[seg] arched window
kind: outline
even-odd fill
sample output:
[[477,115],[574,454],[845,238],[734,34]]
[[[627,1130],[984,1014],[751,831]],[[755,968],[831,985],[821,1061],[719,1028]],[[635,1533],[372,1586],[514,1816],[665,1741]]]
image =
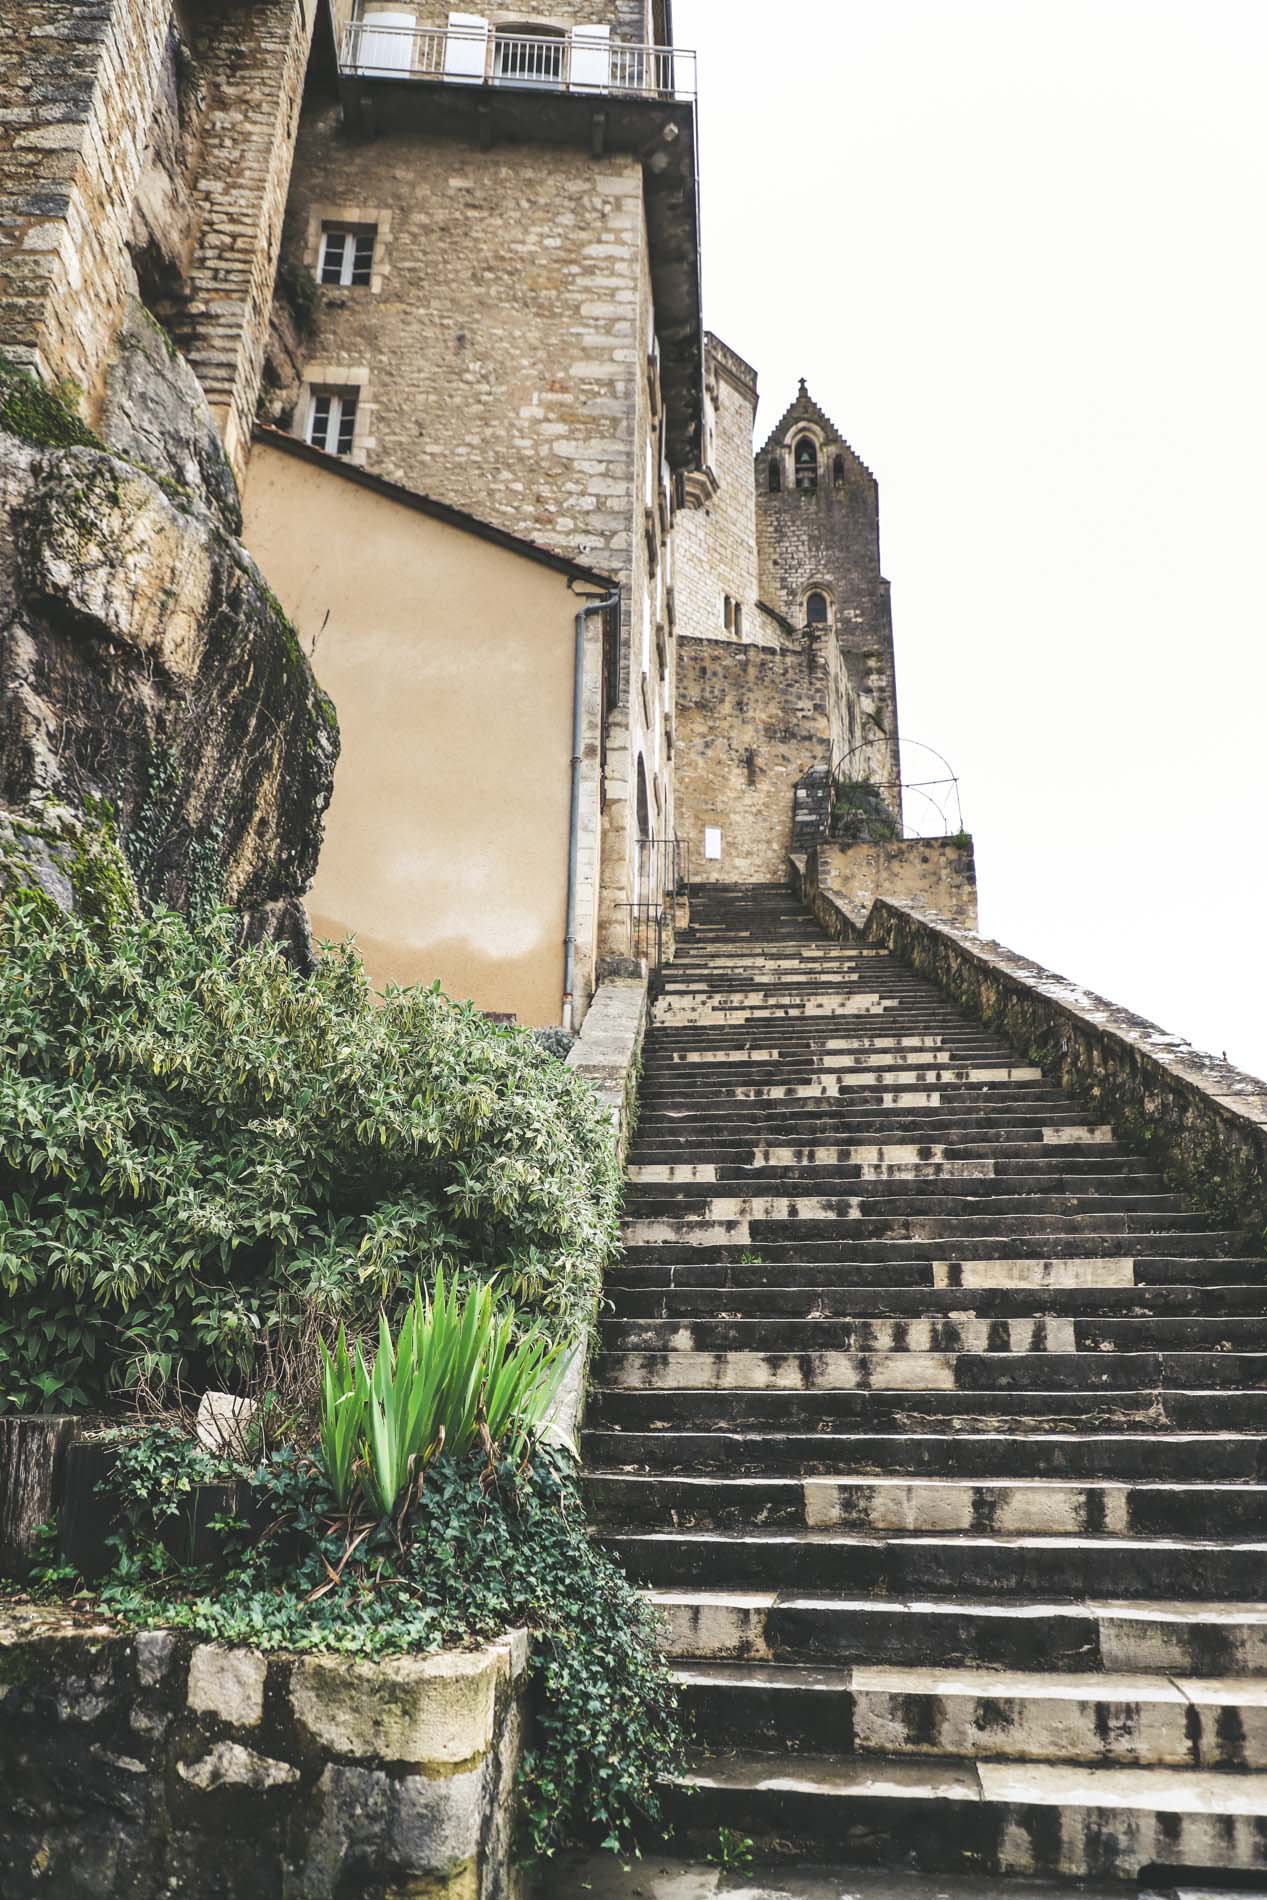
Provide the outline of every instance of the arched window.
[[814,627],[830,625],[831,617],[830,605],[827,595],[818,589],[809,594],[806,603],[806,616],[807,624]]
[[768,472],[769,492],[776,494],[782,492],[782,468],[777,452],[771,459]]
[[833,484],[836,489],[843,488],[845,484],[845,458],[839,454],[834,458],[833,469]]
[[637,774],[636,811],[639,839],[647,842],[651,837],[651,825],[648,786],[644,760],[639,756]]
[[819,459],[817,446],[811,437],[803,436],[797,442],[794,453],[795,479],[797,490],[814,491],[818,486]]

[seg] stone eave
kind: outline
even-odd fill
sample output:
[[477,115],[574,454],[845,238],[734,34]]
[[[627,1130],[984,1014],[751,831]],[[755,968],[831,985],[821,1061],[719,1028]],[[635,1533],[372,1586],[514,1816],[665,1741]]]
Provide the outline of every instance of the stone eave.
[[695,108],[690,102],[461,84],[415,77],[379,77],[343,72],[338,86],[348,132],[364,138],[422,133],[468,140],[483,149],[514,144],[558,145],[584,149],[598,157],[608,152],[635,155],[642,164],[656,330],[659,339],[668,461],[676,472],[699,467],[703,441],[703,333]]

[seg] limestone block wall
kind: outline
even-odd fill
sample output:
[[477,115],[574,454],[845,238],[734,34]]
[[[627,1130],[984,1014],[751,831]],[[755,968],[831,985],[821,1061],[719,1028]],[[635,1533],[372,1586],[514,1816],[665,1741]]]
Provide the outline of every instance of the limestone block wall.
[[848,843],[840,842],[821,843],[814,848],[818,889],[863,923],[878,899],[919,905],[966,929],[976,931],[978,912],[974,851],[970,837]]
[[[672,496],[665,471],[642,170],[637,158],[523,145],[489,150],[424,134],[359,141],[341,132],[336,107],[314,97],[301,122],[284,241],[285,269],[314,269],[323,223],[349,219],[376,227],[376,288],[320,287],[305,379],[359,390],[356,454],[370,470],[610,573],[623,589],[620,681],[606,741],[599,938],[601,955],[624,947],[636,850],[638,765],[646,771],[649,824],[655,836],[672,835],[670,751],[673,697]],[[300,390],[290,419],[297,433],[305,427],[308,395]]]
[[[830,635],[790,638],[783,647],[723,639],[684,639],[679,650],[678,830],[690,843],[692,883],[781,881],[790,846],[796,782],[813,766],[826,763],[830,740],[830,709],[838,657]],[[707,828],[721,830],[721,858],[705,857]]]
[[433,1900],[516,1900],[521,1888],[512,1853],[515,1785],[525,1732],[527,1637],[521,1632],[488,1649],[370,1663],[334,1656],[288,1657],[214,1646],[168,1630],[129,1634],[90,1615],[9,1603],[0,1612],[0,1889],[8,1900],[154,1900],[178,1892],[187,1900],[259,1900],[293,1894],[308,1900],[341,1900],[348,1895],[427,1894]]
[[[678,517],[676,595],[678,633],[687,637],[763,639],[758,606],[756,501],[752,467],[752,441],[758,394],[756,372],[714,335],[706,338],[705,390],[706,412],[705,469],[686,479],[687,505]],[[728,627],[725,604],[728,597],[731,603]]]
[[193,50],[205,101],[195,193],[200,217],[179,337],[218,420],[228,455],[240,479],[244,470],[257,403],[305,72],[317,10],[316,0],[204,0],[198,10]]
[[0,0],[0,93],[5,106],[0,126],[0,353],[33,369],[47,380],[70,379],[81,386],[90,419],[101,397],[106,355],[133,282],[127,244],[171,14],[171,0]]

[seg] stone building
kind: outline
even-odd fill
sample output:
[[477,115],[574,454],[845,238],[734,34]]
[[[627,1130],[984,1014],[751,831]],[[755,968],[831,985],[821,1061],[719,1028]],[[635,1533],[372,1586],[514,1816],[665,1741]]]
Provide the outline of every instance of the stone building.
[[804,385],[753,461],[753,434],[758,395],[756,372],[712,334],[707,339],[705,454],[700,472],[686,479],[678,537],[678,822],[696,882],[781,879],[793,840],[797,799],[829,806],[838,777],[873,789],[887,828],[901,832],[901,798],[894,661],[888,586],[880,571],[877,484]]
[[[702,371],[693,87],[688,59],[671,51],[671,18],[663,1],[585,0],[526,21],[522,9],[478,15],[435,5],[335,7],[333,52],[314,60],[303,104],[287,217],[266,400],[268,419],[392,482],[610,575],[619,593],[619,645],[608,674],[606,729],[586,736],[581,801],[602,820],[583,848],[580,936],[608,957],[637,949],[638,905],[653,909],[673,868],[676,480],[697,468],[702,427]],[[595,692],[605,663],[597,617],[587,635],[586,674]],[[582,1010],[593,983],[587,968],[577,1000]],[[524,760],[504,761],[512,783]]]

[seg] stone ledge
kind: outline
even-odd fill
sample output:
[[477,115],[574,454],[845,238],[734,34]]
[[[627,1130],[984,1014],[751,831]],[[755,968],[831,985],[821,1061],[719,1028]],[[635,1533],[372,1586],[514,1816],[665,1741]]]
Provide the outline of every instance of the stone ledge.
[[813,854],[789,861],[793,886],[831,935],[882,944],[975,1015],[1058,1074],[1062,1085],[1092,1104],[1133,1145],[1147,1152],[1178,1184],[1199,1196],[1217,1218],[1256,1231],[1267,1224],[1267,1083],[1197,1049],[1182,1038],[930,910],[880,898],[863,919],[852,916],[836,896],[819,888]]
[[11,1601],[0,1605],[0,1892],[9,1900],[53,1893],[66,1900],[157,1900],[173,1891],[201,1900],[231,1892],[241,1900],[293,1890],[308,1900],[332,1900],[348,1891],[425,1893],[441,1900],[514,1900],[520,1884],[511,1856],[517,1780],[527,1713],[528,1635],[522,1630],[480,1650],[372,1662],[333,1655],[290,1656],[204,1643],[184,1631],[128,1632],[88,1611]]

